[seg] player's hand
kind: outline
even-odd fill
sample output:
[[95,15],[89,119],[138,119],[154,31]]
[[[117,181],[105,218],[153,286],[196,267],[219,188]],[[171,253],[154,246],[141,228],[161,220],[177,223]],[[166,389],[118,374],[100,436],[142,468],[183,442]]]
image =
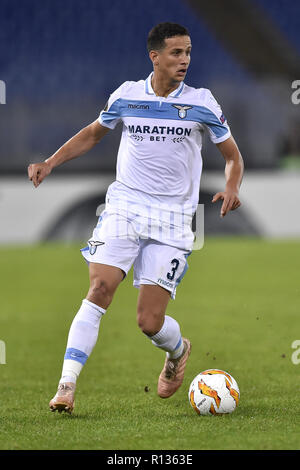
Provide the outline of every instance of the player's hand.
[[220,217],[224,217],[229,211],[234,210],[241,206],[241,203],[238,196],[238,193],[234,191],[230,190],[226,190],[223,192],[219,192],[215,194],[212,200],[213,204],[214,203],[219,200],[222,200],[223,202],[220,213]]
[[28,176],[29,178],[33,183],[35,187],[38,187],[39,185],[44,179],[47,176],[51,173],[51,169],[50,164],[45,161],[45,162],[38,163],[34,164],[30,164],[28,167]]

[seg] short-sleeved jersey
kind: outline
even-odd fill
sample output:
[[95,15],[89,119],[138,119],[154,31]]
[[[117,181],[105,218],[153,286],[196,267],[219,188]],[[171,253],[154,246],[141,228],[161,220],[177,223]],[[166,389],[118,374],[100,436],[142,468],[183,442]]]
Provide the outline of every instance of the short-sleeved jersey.
[[100,114],[99,119],[100,124],[111,129],[115,128],[118,122],[122,121],[123,128],[117,161],[116,181],[109,189],[111,195],[127,196],[133,200],[153,201],[165,204],[191,205],[195,209],[198,203],[202,165],[201,149],[204,129],[208,130],[211,141],[215,143],[223,142],[230,137],[230,129],[219,105],[209,90],[204,88],[195,89],[181,82],[178,88],[171,93],[166,98],[155,95],[151,85],[152,74],[145,80],[125,82],[111,95],[105,108]]

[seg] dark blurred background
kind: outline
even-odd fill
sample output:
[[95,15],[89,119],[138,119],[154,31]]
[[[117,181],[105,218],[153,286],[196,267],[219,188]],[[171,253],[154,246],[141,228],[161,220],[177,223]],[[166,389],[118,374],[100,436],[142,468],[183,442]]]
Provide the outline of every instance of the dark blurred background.
[[[0,106],[0,137],[1,149],[0,172],[23,172],[28,162],[49,156],[65,141],[84,126],[96,119],[111,92],[124,81],[144,79],[151,71],[151,63],[146,52],[146,39],[149,31],[157,22],[169,21],[178,22],[186,26],[190,32],[193,45],[192,62],[186,81],[190,86],[210,88],[221,104],[245,157],[248,169],[277,167],[282,164],[282,157],[290,152],[289,147],[299,109],[290,103],[291,81],[300,77],[300,2],[293,0],[231,0],[227,1],[187,0],[112,0],[108,2],[101,0],[0,0],[0,79],[6,83],[6,106]],[[61,172],[98,170],[114,171],[121,128],[102,141],[101,148],[96,148],[85,157],[57,170]],[[213,146],[208,145],[204,153],[206,169],[220,169],[223,164]]]
[[43,239],[85,239],[95,224],[96,206],[103,201],[106,188],[114,178],[121,126],[108,134],[102,142],[86,155],[56,169],[36,193],[26,180],[27,164],[46,159],[69,138],[98,117],[110,94],[124,81],[145,79],[153,69],[145,46],[149,30],[159,22],[169,21],[181,23],[189,30],[193,45],[191,65],[186,80],[187,85],[209,88],[220,103],[245,160],[246,172],[242,188],[243,208],[219,223],[218,210],[210,204],[212,194],[224,186],[224,162],[217,149],[207,138],[203,149],[204,167],[200,198],[206,209],[205,221],[207,234],[257,234],[269,236],[300,236],[298,201],[300,197],[300,104],[292,103],[293,83],[300,78],[300,1],[291,0],[109,0],[0,0],[0,82],[6,86],[6,96],[0,105],[0,242],[31,242]]

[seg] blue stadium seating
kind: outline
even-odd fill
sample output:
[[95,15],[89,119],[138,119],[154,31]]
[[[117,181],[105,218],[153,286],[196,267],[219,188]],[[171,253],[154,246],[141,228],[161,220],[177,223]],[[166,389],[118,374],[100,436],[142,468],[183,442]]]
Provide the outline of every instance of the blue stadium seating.
[[[23,168],[24,163],[41,154],[47,155],[85,124],[95,119],[111,92],[126,80],[136,80],[146,77],[152,69],[146,50],[146,40],[148,32],[155,24],[165,21],[177,22],[186,26],[190,32],[193,44],[192,66],[189,72],[187,83],[193,86],[211,88],[211,83],[217,80],[226,81],[245,82],[250,79],[245,71],[213,36],[204,23],[197,18],[189,6],[180,0],[111,0],[107,2],[102,0],[24,0],[1,0],[0,13],[0,79],[5,81],[7,89],[7,105],[0,107],[0,138],[2,150],[7,158],[0,158],[0,170]],[[255,0],[265,8],[290,40],[300,48],[296,16],[297,2],[290,0]],[[112,169],[115,162],[110,155],[117,150],[117,143],[108,139],[103,149],[107,157],[101,164],[89,157],[84,161],[87,166]],[[18,130],[18,139],[11,140],[11,128]]]

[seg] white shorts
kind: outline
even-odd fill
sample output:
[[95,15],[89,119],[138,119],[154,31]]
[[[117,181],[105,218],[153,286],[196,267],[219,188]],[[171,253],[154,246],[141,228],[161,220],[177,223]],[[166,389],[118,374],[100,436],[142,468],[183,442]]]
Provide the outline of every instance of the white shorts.
[[176,294],[176,289],[183,277],[188,267],[187,258],[190,255],[191,251],[178,248],[178,247],[165,244],[157,240],[146,237],[147,228],[142,222],[140,218],[124,216],[118,213],[114,213],[104,210],[99,219],[98,224],[94,230],[92,237],[88,242],[88,246],[80,250],[82,254],[87,262],[99,263],[117,267],[121,269],[126,276],[133,264],[134,272],[134,276],[133,285],[138,288],[144,284],[155,285],[159,285],[171,293],[171,298],[174,299]]

